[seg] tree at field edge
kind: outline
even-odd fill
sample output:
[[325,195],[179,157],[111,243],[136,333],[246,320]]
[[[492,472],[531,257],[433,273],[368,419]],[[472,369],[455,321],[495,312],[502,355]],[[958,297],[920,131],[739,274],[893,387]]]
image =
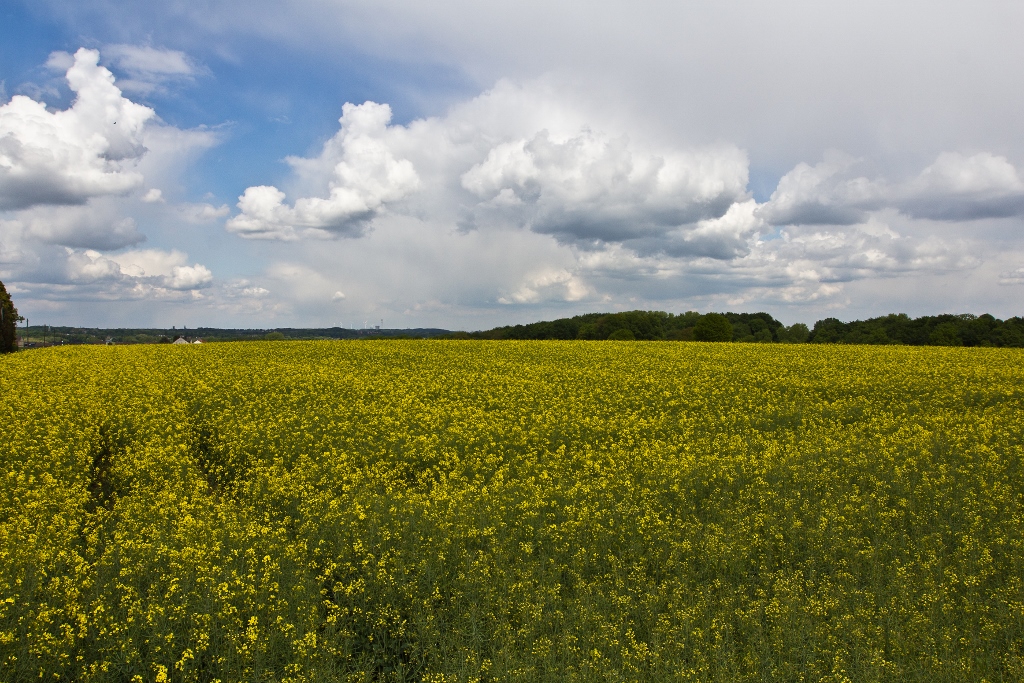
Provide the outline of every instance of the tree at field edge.
[[719,342],[732,341],[733,335],[733,329],[731,324],[727,318],[723,315],[715,313],[707,313],[699,318],[695,325],[693,333],[694,339],[698,341]]
[[12,300],[3,283],[0,281],[0,353],[8,353],[16,350],[16,324],[22,320],[13,304]]

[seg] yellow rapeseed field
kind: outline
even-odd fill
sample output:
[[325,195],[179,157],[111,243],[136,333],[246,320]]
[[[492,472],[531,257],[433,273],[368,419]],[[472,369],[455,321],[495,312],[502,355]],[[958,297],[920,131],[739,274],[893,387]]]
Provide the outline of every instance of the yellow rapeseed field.
[[1,681],[835,681],[1024,681],[1024,351],[1012,349],[600,342],[378,341],[53,348],[0,358],[0,677]]

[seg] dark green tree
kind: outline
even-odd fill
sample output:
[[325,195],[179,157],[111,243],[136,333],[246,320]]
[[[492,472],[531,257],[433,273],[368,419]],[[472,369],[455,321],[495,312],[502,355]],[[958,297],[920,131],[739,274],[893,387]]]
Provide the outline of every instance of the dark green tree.
[[779,337],[779,341],[785,343],[806,343],[810,335],[810,330],[804,323],[794,323],[791,327],[780,329]]
[[929,336],[929,340],[932,345],[947,346],[963,346],[963,341],[960,335],[960,326],[953,322],[945,322],[936,326]]
[[746,342],[751,342],[755,340],[750,326],[747,322],[740,320],[733,320],[728,322],[730,322],[732,333],[731,341]]
[[839,320],[833,317],[819,320],[814,324],[808,341],[815,343],[841,343],[847,331],[847,326]]
[[22,320],[13,304],[12,300],[4,285],[0,281],[0,353],[8,353],[16,350],[16,324]]
[[698,341],[731,341],[733,338],[733,329],[728,319],[723,315],[715,313],[709,313],[702,316],[697,322],[694,328],[694,339]]
[[616,330],[609,335],[606,339],[613,341],[632,341],[636,339],[635,335],[627,326]]

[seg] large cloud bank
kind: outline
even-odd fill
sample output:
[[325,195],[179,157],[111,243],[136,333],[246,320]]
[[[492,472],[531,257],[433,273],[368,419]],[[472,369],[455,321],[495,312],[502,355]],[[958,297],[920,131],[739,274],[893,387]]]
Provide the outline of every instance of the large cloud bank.
[[[487,303],[522,305],[611,301],[631,291],[653,298],[720,296],[724,302],[840,302],[847,282],[971,271],[982,263],[961,236],[928,232],[934,222],[955,225],[1024,214],[1024,183],[1008,158],[985,152],[940,152],[932,163],[905,178],[856,173],[864,162],[841,152],[827,151],[821,161],[800,163],[783,175],[767,202],[755,202],[748,188],[750,165],[746,152],[734,145],[680,147],[602,118],[541,83],[518,85],[503,82],[479,96],[452,107],[445,115],[394,125],[389,107],[371,102],[345,106],[340,129],[316,157],[287,159],[293,170],[288,194],[276,187],[252,186],[242,195],[227,228],[243,237],[283,240],[344,237],[374,241],[374,231],[419,230],[428,235],[447,228],[467,241],[476,233],[518,244],[549,244],[548,255],[531,255],[512,273],[496,274]],[[322,298],[341,285],[324,279]]]
[[[580,246],[625,243],[647,252],[695,253],[730,259],[742,251],[736,243],[704,244],[702,237],[749,234],[755,226],[853,226],[889,209],[911,219],[966,221],[1024,215],[1024,182],[1009,159],[983,151],[969,155],[945,151],[914,177],[898,179],[857,175],[858,159],[830,150],[819,163],[801,162],[782,177],[767,203],[749,205],[749,162],[745,151],[730,145],[684,149],[664,144],[632,142],[629,130],[606,131],[541,88],[517,88],[505,83],[439,117],[390,126],[391,107],[373,102],[345,105],[340,130],[314,158],[289,157],[298,191],[322,188],[324,196],[299,196],[288,206],[285,192],[273,186],[252,186],[238,200],[239,213],[227,222],[228,229],[244,237],[292,240],[302,237],[360,236],[387,208],[422,217],[425,207],[446,218],[456,213],[463,229],[495,224],[528,229]],[[721,221],[732,211],[732,227],[740,205],[744,207],[746,230],[715,229],[709,221]],[[523,112],[529,108],[549,116],[552,127],[542,117]]]
[[[973,235],[985,229],[994,234],[1024,214],[1024,181],[1009,155],[980,150],[936,151],[908,170],[878,172],[869,160],[831,150],[785,167],[773,189],[754,199],[750,156],[739,143],[685,143],[581,99],[551,80],[505,81],[436,115],[395,124],[390,105],[371,101],[343,106],[337,131],[313,155],[286,157],[289,174],[273,184],[245,183],[234,209],[215,203],[179,201],[173,189],[196,154],[217,142],[209,130],[184,131],[162,123],[153,110],[126,98],[96,51],[84,50],[50,59],[63,65],[75,101],[62,110],[20,95],[0,107],[0,273],[47,300],[157,300],[199,303],[221,313],[335,315],[324,311],[443,312],[523,308],[580,310],[616,306],[844,306],[851,286],[900,278],[952,278],[982,269],[989,258]],[[108,60],[130,76],[132,93],[154,92],[204,72],[182,52],[120,45],[110,48]],[[989,284],[1015,287],[1024,280],[1010,250],[987,274]],[[236,280],[217,280],[213,268],[187,257],[209,243],[221,246],[202,255],[232,265]],[[165,243],[142,250],[157,225],[164,225]],[[195,225],[190,247],[173,241]]]
[[631,141],[628,131],[606,132],[594,126],[584,114],[545,91],[504,84],[452,109],[447,116],[413,121],[406,126],[390,125],[390,107],[372,102],[345,105],[340,129],[315,158],[287,158],[295,173],[293,189],[300,194],[289,206],[284,191],[272,186],[250,186],[238,200],[239,213],[227,221],[227,229],[247,238],[286,240],[362,236],[375,219],[389,212],[457,223],[463,230],[490,228],[524,229],[555,237],[558,242],[588,249],[625,241],[642,250],[731,255],[744,249],[734,229],[716,230],[701,222],[722,219],[736,203],[747,203],[748,161],[744,152],[734,146],[679,149]]

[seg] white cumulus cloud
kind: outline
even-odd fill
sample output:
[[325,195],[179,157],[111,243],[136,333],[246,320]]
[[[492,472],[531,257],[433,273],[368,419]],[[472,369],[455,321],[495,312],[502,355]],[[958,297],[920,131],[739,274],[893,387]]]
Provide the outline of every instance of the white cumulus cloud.
[[857,161],[838,152],[828,152],[823,161],[813,166],[802,162],[781,178],[769,201],[758,209],[759,216],[769,223],[780,225],[851,225],[864,221],[869,210],[879,208],[883,203],[887,189],[883,183],[862,177],[848,177],[846,173]]
[[751,199],[746,201],[733,203],[721,217],[700,220],[696,225],[669,235],[670,239],[664,248],[669,254],[705,256],[726,260],[742,256],[748,253],[752,242],[765,229],[765,223],[757,213],[758,205],[755,200]]
[[210,270],[202,264],[187,265],[187,254],[177,250],[168,251],[156,249],[133,250],[115,254],[103,254],[92,249],[82,250],[66,249],[65,275],[68,282],[84,285],[105,285],[95,293],[111,300],[118,297],[141,298],[150,295],[161,295],[169,291],[192,291],[209,287],[214,280]]
[[888,208],[897,209],[909,217],[947,221],[966,221],[1024,215],[1024,184],[1016,168],[1004,157],[985,152],[969,156],[950,152],[943,153],[916,177],[903,182],[850,175],[857,160],[831,151],[815,167],[801,162],[780,180],[769,201],[758,208],[758,215],[768,222],[777,225],[851,225],[864,222],[872,211]]
[[94,250],[87,250],[80,252],[68,250],[67,261],[67,275],[72,282],[79,283],[94,283],[100,281],[111,281],[121,279],[122,273],[119,264]]
[[99,64],[99,52],[82,48],[75,53],[73,62],[66,72],[67,83],[77,96],[69,109],[50,113],[42,103],[18,94],[0,108],[0,209],[20,209],[38,205],[81,204],[93,197],[126,193],[140,186],[144,177],[132,168],[146,151],[143,141],[143,130],[147,122],[154,117],[154,110],[126,99],[115,85],[113,75]]
[[146,250],[134,250],[108,256],[105,258],[117,264],[121,273],[132,278],[142,279],[166,288],[178,290],[196,289],[208,286],[213,280],[211,271],[201,264],[187,265],[187,254],[177,250],[144,249]]
[[533,304],[544,301],[576,302],[585,299],[593,292],[582,277],[566,269],[548,268],[528,274],[523,280],[518,288],[509,294],[498,298],[498,302],[502,304]]
[[1004,157],[985,152],[970,156],[948,152],[942,154],[915,179],[905,186],[897,203],[900,209],[912,216],[940,220],[961,221],[1024,215],[1024,184],[1016,168]]
[[177,290],[193,290],[207,287],[212,283],[213,277],[211,271],[202,264],[195,264],[191,266],[184,265],[172,267],[170,275],[164,276],[164,287]]
[[[419,178],[411,162],[394,156],[386,141],[392,112],[388,105],[368,102],[361,105],[345,104],[339,132],[325,145],[318,164],[331,163],[333,167],[327,197],[301,197],[291,206],[285,203],[286,194],[272,185],[248,187],[239,199],[238,207],[242,212],[227,222],[227,229],[247,238],[280,239],[296,239],[301,236],[355,236],[361,234],[368,222],[385,209],[387,203],[401,199],[418,187]],[[293,164],[300,165],[302,161],[294,160]]]

